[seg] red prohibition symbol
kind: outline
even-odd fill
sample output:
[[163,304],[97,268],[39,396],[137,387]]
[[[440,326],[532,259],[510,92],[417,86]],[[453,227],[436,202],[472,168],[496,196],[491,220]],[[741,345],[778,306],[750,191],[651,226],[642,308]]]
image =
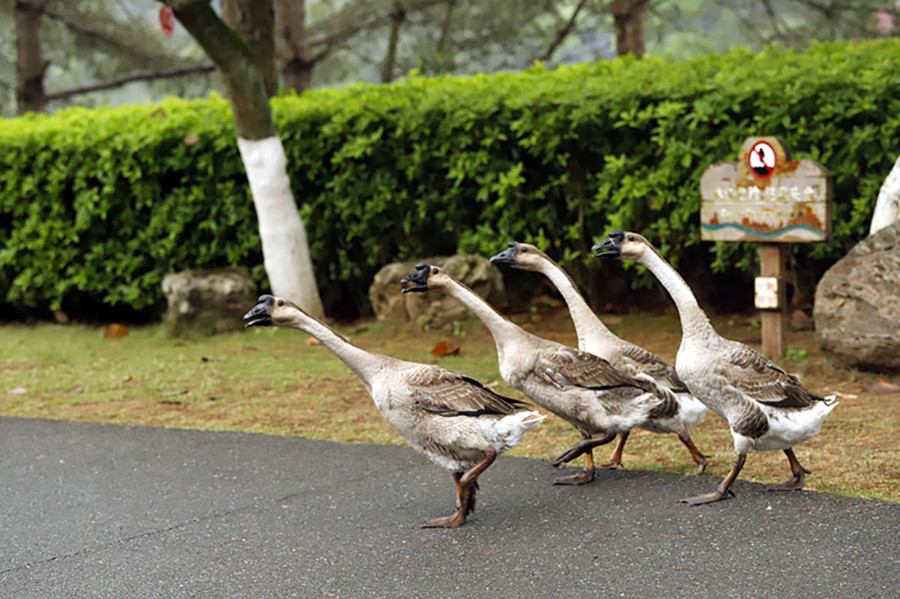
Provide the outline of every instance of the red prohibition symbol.
[[753,145],[748,154],[748,165],[757,178],[768,179],[773,173],[777,163],[777,158],[774,147],[768,142],[764,141],[758,141]]

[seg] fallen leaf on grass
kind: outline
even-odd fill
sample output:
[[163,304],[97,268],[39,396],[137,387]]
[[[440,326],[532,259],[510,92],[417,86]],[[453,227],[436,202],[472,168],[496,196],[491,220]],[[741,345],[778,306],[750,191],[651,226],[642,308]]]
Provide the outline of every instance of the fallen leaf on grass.
[[459,352],[459,346],[445,340],[441,340],[432,348],[430,353],[435,356],[443,356],[455,354]]
[[19,395],[26,394],[28,390],[22,387],[17,387],[9,390],[8,393],[14,395]]
[[321,345],[321,342],[317,339],[313,337],[308,337],[305,342],[306,345],[310,346],[314,346]]
[[177,390],[173,391],[170,391],[162,393],[163,397],[168,397],[186,394],[189,392],[186,390]]
[[133,378],[134,377],[130,374],[126,374],[128,375],[123,376],[122,380],[125,381],[131,381]]
[[890,383],[883,379],[880,379],[879,382],[872,385],[867,389],[867,392],[873,394],[889,394],[900,393],[900,386]]
[[104,338],[109,339],[115,339],[124,337],[128,334],[127,327],[124,325],[114,323],[107,326],[104,333]]
[[202,356],[201,359],[202,362],[211,362],[220,361],[220,359],[214,356]]

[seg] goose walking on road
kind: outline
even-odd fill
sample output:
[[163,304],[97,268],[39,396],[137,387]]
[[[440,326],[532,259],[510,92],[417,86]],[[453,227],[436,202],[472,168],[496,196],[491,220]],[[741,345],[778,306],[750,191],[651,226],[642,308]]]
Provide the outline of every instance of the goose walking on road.
[[730,488],[744,465],[749,451],[782,450],[788,459],[793,477],[784,483],[769,488],[774,491],[800,490],[804,485],[807,470],[801,466],[791,447],[816,436],[824,420],[836,404],[833,396],[823,397],[810,392],[796,378],[750,347],[722,337],[716,332],[685,281],[645,238],[636,233],[615,230],[609,233],[607,239],[593,247],[596,256],[632,260],[646,266],[667,290],[677,307],[682,325],[683,334],[675,365],[678,374],[693,395],[729,423],[737,455],[731,470],[714,492],[682,500],[693,505],[715,502],[734,494]]
[[522,439],[525,432],[536,428],[545,417],[536,411],[518,411],[524,406],[521,402],[495,394],[477,381],[436,366],[404,361],[361,349],[286,299],[264,294],[244,317],[247,326],[277,326],[298,329],[316,338],[359,377],[384,417],[409,444],[436,464],[453,472],[457,495],[456,510],[451,516],[429,519],[423,527],[456,527],[463,524],[467,515],[475,509],[478,477],[504,452],[516,446]]

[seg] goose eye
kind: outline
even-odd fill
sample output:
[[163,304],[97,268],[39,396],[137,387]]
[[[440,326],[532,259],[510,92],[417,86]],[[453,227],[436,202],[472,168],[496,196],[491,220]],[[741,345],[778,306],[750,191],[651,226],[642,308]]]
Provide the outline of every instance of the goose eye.
[[438,270],[439,269],[435,268],[432,270],[432,274],[438,274]]
[[524,253],[528,252],[528,249],[526,248],[522,248],[522,252]]
[[283,300],[279,300],[278,302],[278,306],[284,306],[284,302]]
[[636,240],[634,239],[636,238],[632,235],[628,235],[630,236],[627,236],[627,240],[632,241]]

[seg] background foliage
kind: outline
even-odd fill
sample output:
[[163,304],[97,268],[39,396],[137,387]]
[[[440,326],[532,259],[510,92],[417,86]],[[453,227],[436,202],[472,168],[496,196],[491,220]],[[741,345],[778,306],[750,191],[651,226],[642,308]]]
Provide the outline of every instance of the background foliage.
[[[865,235],[878,190],[900,150],[900,41],[814,44],[802,53],[773,47],[758,53],[742,50],[685,61],[624,59],[507,74],[427,78],[415,75],[389,86],[359,85],[274,100],[275,118],[286,149],[295,192],[308,232],[319,286],[335,285],[365,310],[367,288],[377,268],[392,261],[458,251],[493,255],[510,239],[533,241],[558,258],[590,292],[600,286],[598,271],[587,268],[586,249],[612,227],[643,231],[690,279],[713,270],[755,270],[755,245],[699,243],[699,175],[714,161],[733,160],[747,135],[781,135],[799,158],[818,160],[831,172],[835,182],[834,237],[829,243],[791,245],[791,261],[803,287],[814,284],[823,270]],[[5,121],[0,131],[0,288],[6,302],[51,309],[83,301],[147,311],[159,306],[161,277],[177,269],[247,264],[265,288],[257,226],[225,101],[213,97],[198,101],[169,99],[157,105],[90,110],[77,109]],[[631,279],[637,286],[650,283],[645,273]]]

